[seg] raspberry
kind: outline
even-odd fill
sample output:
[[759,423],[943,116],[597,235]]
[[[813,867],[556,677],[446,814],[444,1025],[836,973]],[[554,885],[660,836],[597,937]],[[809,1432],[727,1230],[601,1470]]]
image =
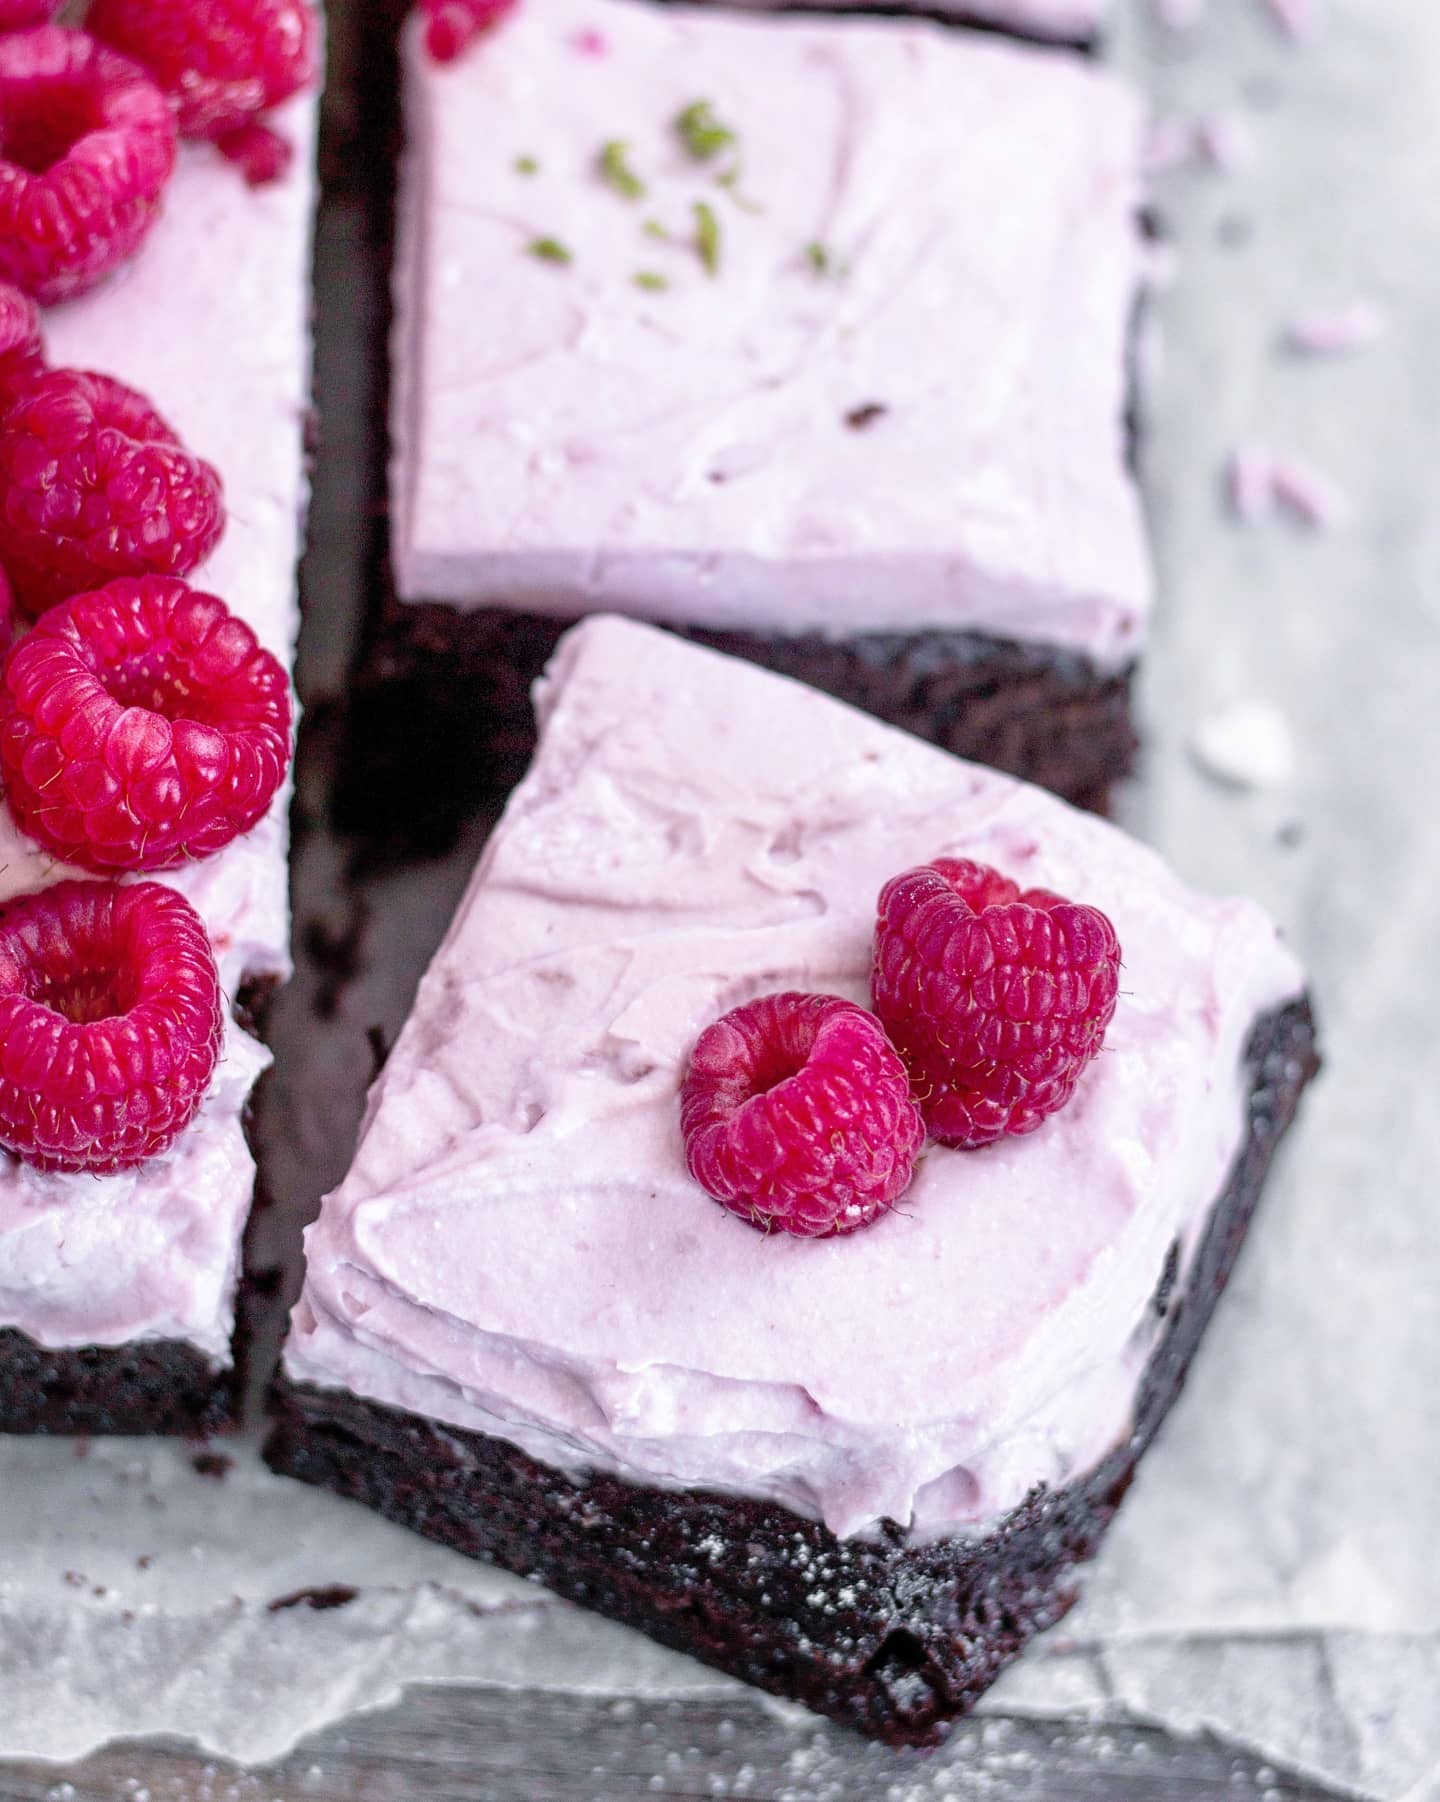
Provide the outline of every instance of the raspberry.
[[424,0],[426,23],[426,48],[435,61],[444,63],[456,60],[478,36],[498,23],[518,4],[518,0]]
[[175,160],[177,127],[165,97],[139,66],[81,32],[43,26],[0,38],[0,279],[12,282],[43,304],[58,302],[89,289],[135,251],[155,221]]
[[0,766],[11,808],[21,826],[59,859],[92,871],[159,870],[211,855],[259,823],[288,771],[291,712],[287,674],[222,601],[168,577],[118,581],[52,609],[11,652],[0,688]]
[[1070,1101],[1083,1069],[1098,1053],[1116,1006],[1120,951],[1114,928],[1105,914],[1042,890],[1025,891],[989,867],[963,860],[942,859],[891,880],[880,895],[873,975],[874,1007],[907,1065],[927,1127],[934,1138],[951,1147],[976,1148],[1008,1134],[1027,1134]]
[[33,301],[12,284],[0,282],[0,413],[44,370],[44,356],[38,311]]
[[61,0],[0,0],[0,33],[31,28],[48,22],[59,8]]
[[219,979],[204,923],[184,897],[166,886],[73,880],[0,906],[0,1145],[41,1169],[103,1173],[144,1161],[167,1148],[190,1121],[204,1098],[218,1059],[222,1035]]
[[809,1237],[850,1233],[883,1215],[908,1186],[925,1135],[903,1065],[874,1016],[842,998],[790,992],[763,997],[729,1013],[702,1033],[695,1047],[681,1093],[681,1123],[690,1173],[710,1196],[754,1226]]
[[219,141],[314,82],[318,71],[318,25],[309,0],[185,0],[95,0],[85,21],[89,31],[142,64],[173,98],[182,135]]
[[142,395],[109,377],[72,370],[54,370],[34,381],[0,421],[0,551],[21,604],[34,613],[119,575],[187,574],[208,555],[222,535],[225,517],[220,476],[208,463],[194,457]]

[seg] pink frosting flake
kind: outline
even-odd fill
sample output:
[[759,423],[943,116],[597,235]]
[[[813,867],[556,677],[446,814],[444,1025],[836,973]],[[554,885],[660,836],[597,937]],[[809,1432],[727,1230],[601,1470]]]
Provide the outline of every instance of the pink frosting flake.
[[1235,518],[1248,526],[1272,517],[1278,507],[1303,524],[1318,529],[1330,529],[1345,523],[1351,512],[1348,496],[1329,477],[1301,459],[1281,454],[1261,444],[1247,444],[1233,451],[1227,470],[1227,484],[1230,507]]
[[572,46],[579,54],[594,58],[607,56],[609,49],[608,40],[602,32],[593,28],[586,28],[576,32],[571,39]]
[[1187,31],[1194,28],[1204,13],[1206,0],[1153,0],[1153,11],[1157,21],[1169,31]]
[[1296,41],[1304,41],[1314,36],[1318,21],[1315,0],[1261,0],[1270,15],[1286,34]]
[[1231,455],[1227,476],[1229,499],[1232,512],[1240,522],[1249,525],[1270,517],[1274,511],[1273,458],[1268,448],[1252,444],[1237,448]]
[[1147,134],[1144,149],[1145,166],[1153,174],[1187,167],[1204,167],[1227,172],[1245,165],[1253,154],[1253,137],[1247,121],[1235,115],[1218,113],[1191,121],[1172,118],[1153,121]]
[[1342,354],[1366,348],[1383,336],[1388,322],[1384,313],[1375,303],[1361,299],[1339,309],[1310,312],[1296,316],[1287,327],[1286,340],[1290,348],[1302,354],[1316,356]]
[[1276,456],[1272,461],[1271,482],[1276,499],[1291,515],[1306,525],[1323,530],[1343,525],[1349,518],[1351,509],[1348,496],[1333,480],[1311,465],[1297,458]]

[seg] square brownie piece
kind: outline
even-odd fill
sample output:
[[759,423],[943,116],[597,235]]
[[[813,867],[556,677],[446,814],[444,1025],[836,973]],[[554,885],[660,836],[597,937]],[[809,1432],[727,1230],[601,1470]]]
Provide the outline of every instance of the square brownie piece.
[[[571,631],[545,678],[538,758],[502,818],[374,1091],[355,1163],[307,1238],[307,1276],[284,1361],[271,1461],[473,1555],[494,1560],[752,1681],[897,1742],[940,1737],[1037,1630],[1058,1619],[1178,1385],[1238,1250],[1273,1152],[1315,1063],[1300,969],[1258,909],[1189,892],[1147,849],[1038,790],[953,758],[800,685],[633,622],[600,616]],[[1104,910],[1119,933],[1125,982],[1105,1044],[1069,1105],[1035,1132],[968,1153],[931,1145],[895,1211],[846,1238],[760,1233],[714,1203],[687,1171],[678,1090],[697,1035],[726,1011],[766,993],[802,989],[867,1001],[876,898],[887,878],[939,856],[966,857]]]
[[[256,1033],[264,998],[289,973],[288,784],[263,822],[214,856],[159,877],[194,904],[210,935],[227,1003],[224,1046],[213,1086],[200,1112],[168,1150],[139,1167],[106,1175],[44,1173],[0,1152],[0,1433],[208,1433],[230,1422],[235,1404],[237,1312],[243,1299],[243,1241],[257,1193],[257,1168],[246,1130],[252,1093],[271,1056]],[[50,363],[100,371],[137,388],[223,478],[228,514],[225,535],[192,584],[220,596],[288,667],[298,627],[297,568],[308,487],[304,453],[310,358],[310,251],[317,102],[302,96],[275,118],[296,152],[284,178],[257,191],[209,145],[182,144],[161,219],[131,265],[89,294],[46,312],[43,323]],[[73,875],[24,834],[0,801],[0,901]]]
[[[1126,458],[1127,347],[1139,275],[1139,101],[1118,79],[1084,60],[910,19],[738,14],[611,0],[558,0],[519,10],[451,66],[433,64],[416,29],[405,41],[408,146],[401,178],[395,294],[391,552],[396,596],[371,649],[370,677],[412,680],[406,710],[429,685],[469,728],[466,762],[498,758],[497,786],[513,782],[531,745],[525,695],[567,621],[600,609],[632,614],[805,679],[897,724],[1097,805],[1132,762],[1129,678],[1146,633],[1151,579],[1141,512]],[[428,675],[449,666],[454,698]]]

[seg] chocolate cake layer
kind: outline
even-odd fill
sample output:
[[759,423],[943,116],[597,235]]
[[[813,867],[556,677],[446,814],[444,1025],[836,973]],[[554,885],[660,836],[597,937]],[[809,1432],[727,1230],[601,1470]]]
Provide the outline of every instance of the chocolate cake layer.
[[227,1368],[215,1370],[196,1348],[183,1341],[132,1342],[121,1346],[45,1349],[15,1329],[0,1329],[0,1434],[182,1435],[204,1438],[233,1424],[234,1372]]
[[[1107,812],[1112,786],[1132,773],[1138,747],[1129,707],[1134,668],[1105,674],[1079,654],[967,632],[878,633],[831,641],[817,636],[768,636],[685,627],[678,635],[790,676],[956,754],[1034,782],[1093,812]],[[447,824],[471,808],[503,797],[528,768],[536,740],[531,689],[571,621],[494,609],[461,612],[443,605],[391,603],[380,611],[351,691],[345,749],[337,794],[337,820],[347,830],[403,834],[408,844],[444,842]]]
[[1312,1011],[1303,999],[1259,1020],[1251,1037],[1247,1134],[1182,1290],[1168,1265],[1152,1304],[1165,1321],[1139,1387],[1133,1432],[1091,1474],[1055,1491],[1041,1487],[985,1536],[909,1546],[894,1526],[869,1539],[839,1540],[820,1524],[772,1504],[724,1495],[648,1488],[608,1476],[574,1478],[536,1462],[500,1439],[445,1426],[344,1393],[281,1383],[267,1457],[276,1470],[346,1495],[458,1551],[498,1563],[734,1675],[893,1744],[936,1744],[1035,1634],[1059,1620],[1075,1600],[1074,1567],[1093,1553],[1171,1405],[1238,1254],[1276,1147],[1318,1065]]

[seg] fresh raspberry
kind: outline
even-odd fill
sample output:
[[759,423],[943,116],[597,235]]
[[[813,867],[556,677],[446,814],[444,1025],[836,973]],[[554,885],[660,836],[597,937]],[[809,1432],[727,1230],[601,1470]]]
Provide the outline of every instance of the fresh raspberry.
[[31,299],[11,284],[0,282],[0,414],[44,369],[44,355],[38,310]]
[[518,0],[423,0],[426,23],[426,48],[435,61],[445,63],[457,60],[477,37],[497,24],[518,5]]
[[193,456],[142,395],[105,375],[61,369],[35,379],[0,420],[0,551],[21,604],[35,614],[63,599],[124,575],[189,573],[209,554],[223,533],[225,515],[220,477],[210,464]]
[[177,892],[156,882],[131,885],[73,880],[0,906],[0,1145],[41,1169],[102,1173],[145,1161],[168,1147],[198,1111],[216,1066],[223,1034],[219,979],[205,926],[193,907]]
[[1106,915],[1043,890],[1025,891],[991,868],[965,860],[942,859],[891,880],[880,895],[873,975],[874,1006],[908,1067],[926,1125],[934,1138],[951,1147],[976,1148],[1008,1134],[1028,1134],[1071,1099],[1080,1075],[1099,1050],[1116,1006],[1121,947]]
[[0,0],[0,33],[26,29],[47,23],[59,9],[62,0]]
[[[221,142],[251,126],[256,117],[313,84],[317,78],[319,34],[316,13],[306,0],[119,0],[94,0],[86,22],[89,31],[142,64],[174,99],[181,134]],[[267,167],[277,174],[289,158],[277,158],[273,146],[283,144],[273,133],[263,130],[271,145]],[[253,134],[226,149],[249,167],[259,168],[253,157],[236,154],[242,143],[256,144]]]
[[0,38],[0,280],[11,281],[42,304],[58,302],[89,289],[135,250],[155,221],[177,154],[175,121],[166,98],[139,66],[82,32],[43,26]]
[[727,1014],[701,1034],[681,1091],[681,1124],[690,1172],[708,1194],[754,1226],[809,1237],[844,1234],[866,1226],[888,1210],[908,1186],[925,1136],[903,1064],[872,1014],[839,997],[789,992],[765,996]]
[[92,871],[159,870],[211,855],[256,825],[268,809],[288,769],[291,710],[286,671],[223,602],[174,578],[122,580],[53,608],[11,652],[0,687],[0,768],[11,808],[21,826],[59,859]]

